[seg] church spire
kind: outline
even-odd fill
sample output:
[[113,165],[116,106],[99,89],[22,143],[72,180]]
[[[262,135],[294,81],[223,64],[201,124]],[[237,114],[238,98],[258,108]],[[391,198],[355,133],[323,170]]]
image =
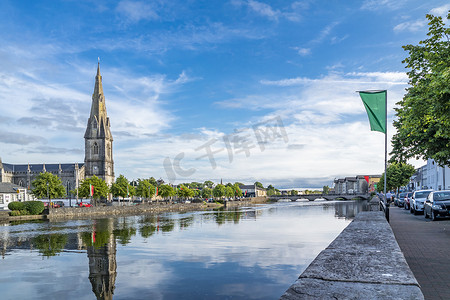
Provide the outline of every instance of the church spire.
[[103,92],[102,81],[102,77],[100,71],[100,64],[98,61],[97,73],[95,77],[95,84],[94,91],[92,97],[92,102],[90,116],[88,123],[88,130],[86,130],[86,134],[88,134],[89,127],[97,129],[98,137],[110,137],[112,138],[110,130],[109,118],[107,116],[105,97]]

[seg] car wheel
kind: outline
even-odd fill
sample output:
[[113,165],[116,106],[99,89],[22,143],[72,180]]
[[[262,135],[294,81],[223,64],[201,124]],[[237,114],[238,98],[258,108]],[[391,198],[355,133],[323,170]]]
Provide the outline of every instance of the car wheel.
[[431,217],[432,221],[436,221],[437,220],[437,216],[435,214],[433,210],[431,212]]

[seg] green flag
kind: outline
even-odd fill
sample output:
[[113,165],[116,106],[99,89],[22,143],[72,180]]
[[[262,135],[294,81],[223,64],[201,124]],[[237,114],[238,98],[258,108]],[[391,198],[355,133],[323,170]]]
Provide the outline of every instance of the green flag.
[[370,124],[371,130],[376,131],[382,132],[386,134],[386,101],[387,93],[386,89],[381,91],[360,91],[359,93],[367,112]]

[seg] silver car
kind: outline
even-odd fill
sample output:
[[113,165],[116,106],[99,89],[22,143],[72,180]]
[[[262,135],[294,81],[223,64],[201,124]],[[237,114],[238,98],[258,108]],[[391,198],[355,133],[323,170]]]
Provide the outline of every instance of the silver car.
[[429,194],[434,190],[418,190],[413,193],[410,205],[410,212],[416,215],[417,213],[425,211],[424,210],[424,203]]

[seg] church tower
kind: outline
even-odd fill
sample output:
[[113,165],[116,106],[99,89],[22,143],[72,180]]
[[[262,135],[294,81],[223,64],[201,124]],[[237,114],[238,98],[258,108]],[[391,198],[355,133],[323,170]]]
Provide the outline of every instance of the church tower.
[[94,92],[92,96],[92,105],[86,131],[84,136],[85,140],[85,178],[91,177],[94,175],[102,179],[110,186],[114,181],[114,168],[112,144],[113,140],[110,128],[110,121],[106,111],[105,97],[103,93],[102,82],[102,78],[100,74],[100,67],[98,62],[98,67],[95,82]]

